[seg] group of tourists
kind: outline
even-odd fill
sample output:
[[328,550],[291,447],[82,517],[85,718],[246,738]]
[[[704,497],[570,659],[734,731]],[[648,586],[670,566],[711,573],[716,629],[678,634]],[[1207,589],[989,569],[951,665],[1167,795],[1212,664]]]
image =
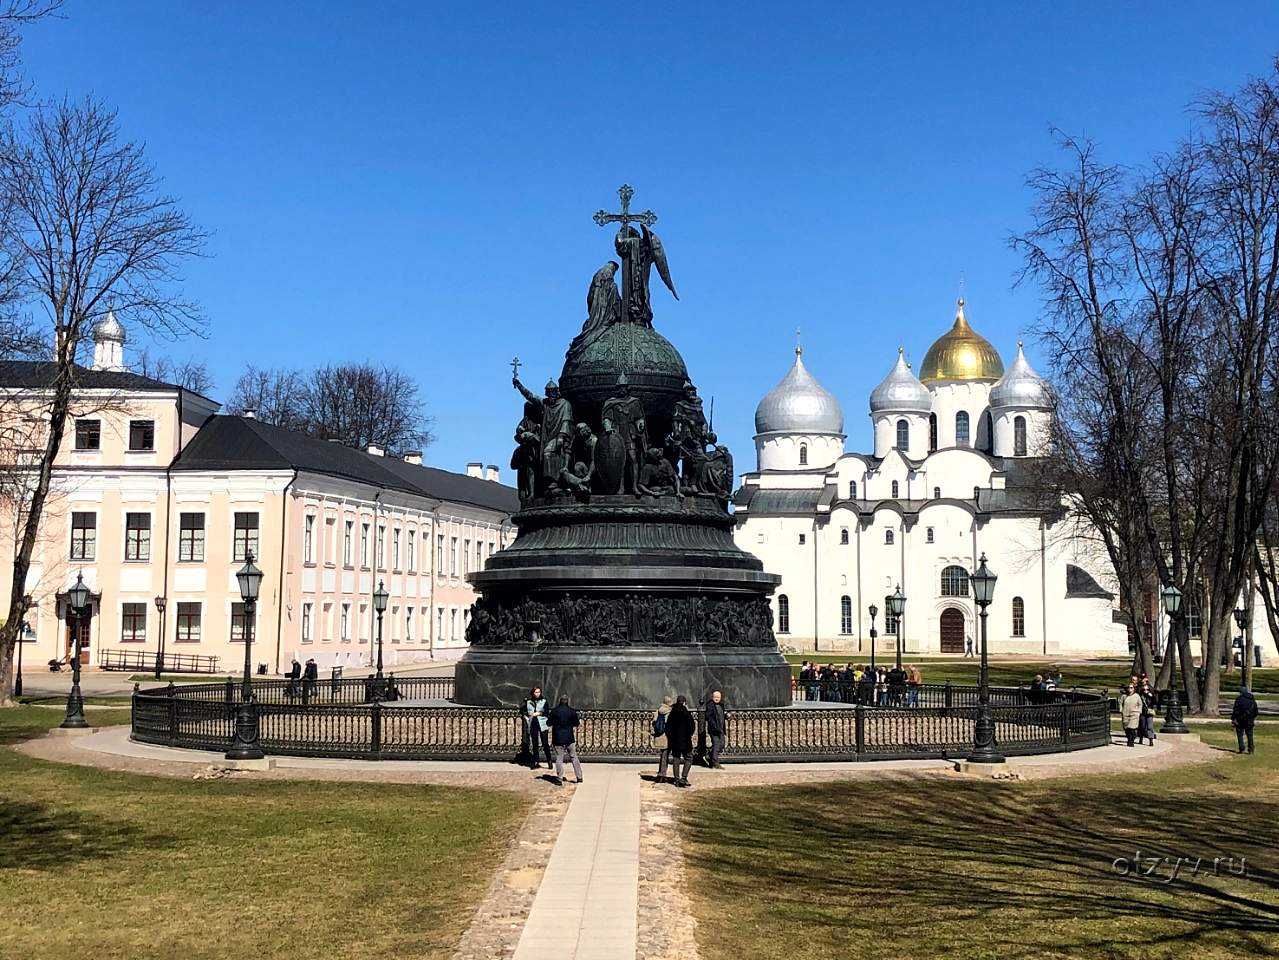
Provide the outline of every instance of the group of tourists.
[[[702,710],[703,720],[699,737],[697,720],[684,695],[665,697],[652,716],[649,732],[659,763],[656,782],[688,787],[690,770],[696,756],[701,756],[709,768],[722,769],[721,759],[726,743],[728,715],[720,691],[713,691]],[[576,729],[579,725],[579,716],[567,696],[560,696],[556,707],[548,709],[548,702],[540,687],[534,686],[523,702],[520,715],[523,727],[523,742],[520,756],[527,759],[532,769],[540,769],[540,756],[545,756],[548,771],[554,769],[554,783],[563,785],[565,759],[571,763],[578,784],[582,782],[582,769],[576,746]],[[666,775],[669,766],[672,776]]]
[[1152,747],[1155,739],[1154,720],[1158,701],[1149,677],[1144,673],[1131,676],[1129,683],[1122,689],[1119,701],[1119,711],[1128,746],[1132,747],[1145,739]]
[[[286,689],[286,697],[291,700],[297,697],[300,692],[303,703],[308,703],[315,695],[318,682],[318,666],[313,658],[307,658],[305,670],[295,656],[289,669],[284,676],[289,682]],[[300,691],[298,681],[301,680]]]
[[804,661],[799,672],[798,683],[806,701],[832,702],[884,707],[918,706],[923,677],[918,665],[888,668],[883,666],[871,667],[846,663],[842,668],[832,664],[819,665],[816,661]]

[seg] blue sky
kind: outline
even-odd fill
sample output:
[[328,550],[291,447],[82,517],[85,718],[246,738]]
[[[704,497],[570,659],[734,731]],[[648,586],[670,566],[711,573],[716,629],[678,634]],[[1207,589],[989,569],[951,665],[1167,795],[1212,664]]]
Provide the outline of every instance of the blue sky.
[[1033,327],[1040,302],[1034,289],[1012,289],[1018,265],[1005,240],[1027,222],[1026,172],[1056,158],[1049,126],[1097,138],[1107,158],[1135,164],[1191,128],[1186,106],[1203,88],[1231,88],[1279,54],[1279,6],[1258,3],[776,4],[614,6],[555,4],[67,2],[64,18],[28,30],[27,71],[42,96],[94,93],[118,107],[125,133],[146,142],[149,156],[194,220],[213,233],[209,257],[188,270],[189,290],[208,310],[209,338],[162,346],[171,356],[204,356],[224,398],[246,361],[268,366],[359,360],[399,363],[418,376],[437,425],[428,462],[455,470],[471,459],[506,465],[520,407],[507,361],[518,353],[530,384],[558,374],[566,345],[583,321],[588,280],[611,254],[611,235],[589,219],[626,180],[636,187],[635,205],[655,209],[681,302],[654,287],[655,325],[679,347],[742,471],[752,467],[753,408],[788,368],[797,325],[810,369],[844,404],[850,449],[870,447],[867,392],[889,370],[900,342],[915,362],[950,323],[962,275],[970,320],[1009,360],[1019,334]]

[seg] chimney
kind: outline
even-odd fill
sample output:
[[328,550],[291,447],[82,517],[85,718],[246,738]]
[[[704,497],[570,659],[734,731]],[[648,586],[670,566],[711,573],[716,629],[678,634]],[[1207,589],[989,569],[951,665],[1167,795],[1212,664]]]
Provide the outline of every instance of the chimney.
[[466,464],[466,476],[474,478],[483,479],[483,464],[480,462],[472,462]]
[[499,482],[499,468],[495,465],[490,464],[486,467],[485,476],[486,479],[493,482]]
[[406,451],[403,456],[403,460],[407,463],[415,465],[422,465],[423,461],[423,455],[421,450],[414,450],[412,451]]
[[244,419],[252,420],[256,420],[256,409],[250,408],[244,411],[242,415]]
[[371,443],[367,445],[366,452],[371,455],[380,457],[385,455],[385,450],[382,446]]

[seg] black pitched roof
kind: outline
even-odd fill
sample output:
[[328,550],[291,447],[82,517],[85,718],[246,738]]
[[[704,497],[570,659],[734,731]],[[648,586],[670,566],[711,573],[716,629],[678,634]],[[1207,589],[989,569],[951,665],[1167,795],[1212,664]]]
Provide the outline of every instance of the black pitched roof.
[[315,439],[298,432],[241,417],[220,415],[209,418],[175,460],[172,469],[184,471],[277,469],[294,469],[338,477],[436,499],[471,504],[510,514],[519,508],[516,489],[500,483],[405,462],[396,458],[377,456],[341,444]]
[[[170,392],[182,389],[179,385],[163,382],[128,371],[94,370],[77,364],[75,370],[76,385],[83,388]],[[7,360],[0,362],[0,387],[48,388],[53,383],[57,366],[53,361],[39,360],[35,361]]]
[[1067,563],[1066,568],[1066,598],[1073,598],[1087,597],[1113,599],[1113,594],[1101,587],[1088,571],[1076,565]]

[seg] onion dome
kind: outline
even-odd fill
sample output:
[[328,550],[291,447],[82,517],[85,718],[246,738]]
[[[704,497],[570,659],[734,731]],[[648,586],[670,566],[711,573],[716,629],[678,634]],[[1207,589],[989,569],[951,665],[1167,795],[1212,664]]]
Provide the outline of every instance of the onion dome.
[[1047,382],[1030,366],[1025,356],[1022,342],[1019,340],[1016,358],[1006,374],[990,389],[990,404],[992,408],[1016,407],[1023,408],[1051,408],[1052,398]]
[[920,380],[927,384],[942,381],[997,380],[1005,373],[1002,361],[994,347],[968,325],[964,311],[964,299],[959,298],[953,327],[930,347],[921,366]]
[[836,399],[816,381],[803,364],[801,347],[796,347],[794,364],[785,376],[761,401],[755,413],[756,432],[760,434],[771,433],[842,434],[844,422],[842,409]]
[[904,350],[899,347],[897,361],[888,375],[870,394],[870,409],[872,414],[879,412],[907,412],[928,414],[931,409],[932,399],[928,390],[915,376],[904,358]]
[[126,333],[123,326],[116,317],[112,308],[108,308],[106,315],[94,324],[92,330],[92,340],[97,341],[112,341],[120,343],[124,343],[126,339]]

